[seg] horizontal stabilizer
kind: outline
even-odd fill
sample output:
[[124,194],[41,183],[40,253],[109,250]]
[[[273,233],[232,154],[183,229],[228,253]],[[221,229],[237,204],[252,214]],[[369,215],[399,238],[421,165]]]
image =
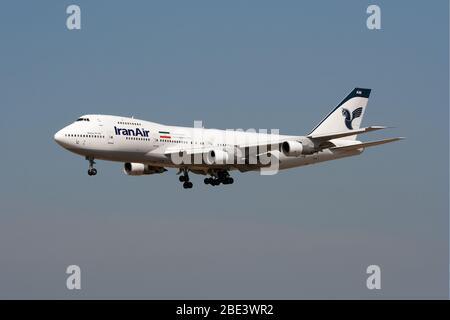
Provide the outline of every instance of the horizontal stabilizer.
[[354,135],[364,133],[375,131],[383,129],[385,129],[388,127],[380,126],[372,126],[368,127],[340,132],[329,133],[323,134],[312,134],[306,137],[316,140],[325,141]]
[[391,138],[382,140],[366,142],[349,145],[348,146],[334,147],[330,148],[330,150],[335,151],[348,151],[360,149],[388,143],[400,140],[405,139],[404,137],[399,137],[395,138]]

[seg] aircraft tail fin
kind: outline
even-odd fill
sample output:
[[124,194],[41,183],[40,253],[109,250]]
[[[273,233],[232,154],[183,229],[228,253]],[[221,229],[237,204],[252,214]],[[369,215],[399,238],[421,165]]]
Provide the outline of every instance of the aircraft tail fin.
[[[366,109],[371,90],[372,89],[356,88],[340,103],[311,131],[310,136],[319,135],[325,135],[330,133],[351,131],[359,129]],[[356,134],[345,138],[348,140],[356,140]]]

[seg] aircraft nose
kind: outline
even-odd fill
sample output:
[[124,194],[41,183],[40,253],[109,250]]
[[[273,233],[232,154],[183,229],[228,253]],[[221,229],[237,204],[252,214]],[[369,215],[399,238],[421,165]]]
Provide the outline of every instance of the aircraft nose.
[[63,139],[64,135],[62,132],[64,130],[60,130],[54,134],[54,138],[55,142],[61,145],[63,143]]

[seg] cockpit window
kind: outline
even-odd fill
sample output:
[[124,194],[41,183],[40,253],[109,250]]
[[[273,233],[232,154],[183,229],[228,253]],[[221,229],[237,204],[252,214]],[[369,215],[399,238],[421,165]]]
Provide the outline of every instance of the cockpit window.
[[80,118],[75,121],[90,121],[89,118]]

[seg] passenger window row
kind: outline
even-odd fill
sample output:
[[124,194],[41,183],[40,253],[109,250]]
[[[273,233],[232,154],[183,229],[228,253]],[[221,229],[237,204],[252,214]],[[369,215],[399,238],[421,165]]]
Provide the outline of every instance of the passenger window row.
[[132,137],[126,137],[126,140],[135,140],[146,141],[150,141],[150,138],[146,138]]
[[157,142],[165,142],[172,143],[189,144],[197,144],[204,145],[204,142],[197,142],[180,140],[166,139],[156,139]]
[[118,124],[129,125],[136,125],[141,126],[141,123],[133,122],[120,122],[119,120]]
[[94,135],[78,134],[65,134],[66,137],[72,137],[89,138],[105,138],[105,136],[101,135]]

